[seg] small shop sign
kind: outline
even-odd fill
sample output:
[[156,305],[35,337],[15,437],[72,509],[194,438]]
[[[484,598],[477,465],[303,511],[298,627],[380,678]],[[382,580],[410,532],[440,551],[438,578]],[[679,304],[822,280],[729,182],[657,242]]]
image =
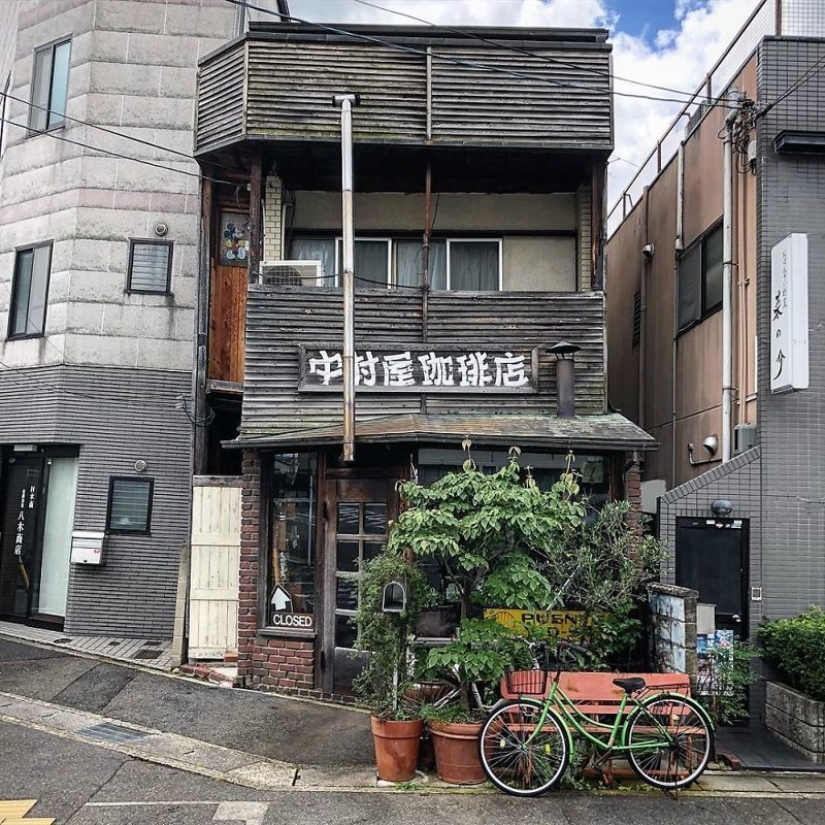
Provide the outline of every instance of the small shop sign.
[[484,610],[484,617],[495,620],[518,633],[522,633],[532,628],[543,628],[558,638],[565,639],[569,638],[574,630],[583,627],[593,627],[593,615],[587,615],[583,610],[552,610],[546,611],[490,608]]
[[[534,393],[538,391],[538,349],[436,349],[413,345],[389,348],[375,347],[358,350],[355,354],[356,388],[360,392]],[[300,346],[300,366],[299,391],[341,391],[343,385],[343,357],[339,346]]]
[[275,627],[292,628],[296,629],[309,630],[314,629],[314,615],[305,613],[294,613],[292,595],[280,584],[275,586],[271,596],[270,603],[271,610],[270,617],[270,624]]

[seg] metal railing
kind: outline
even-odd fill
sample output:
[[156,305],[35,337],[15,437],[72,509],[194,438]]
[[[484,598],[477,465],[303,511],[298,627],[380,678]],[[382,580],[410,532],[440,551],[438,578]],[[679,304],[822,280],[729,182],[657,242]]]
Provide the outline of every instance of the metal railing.
[[813,37],[825,37],[825,15],[823,11],[823,0],[763,0],[758,5],[707,75],[688,103],[683,107],[609,210],[607,221],[608,238],[612,235],[639,201],[646,187],[650,185],[674,157],[685,135],[686,127],[703,102],[715,101],[724,95],[729,85],[747,62],[763,38],[773,35]]

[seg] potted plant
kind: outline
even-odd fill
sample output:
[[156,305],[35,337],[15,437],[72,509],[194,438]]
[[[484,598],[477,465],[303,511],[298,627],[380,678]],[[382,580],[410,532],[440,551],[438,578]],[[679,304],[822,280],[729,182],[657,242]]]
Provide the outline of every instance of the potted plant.
[[362,704],[371,710],[371,727],[375,748],[378,779],[394,782],[405,782],[414,778],[424,721],[402,700],[410,688],[410,681],[407,651],[410,637],[422,608],[432,602],[433,593],[420,570],[413,566],[405,555],[387,551],[364,563],[360,584],[360,603],[355,620],[358,630],[358,649],[369,654],[365,667],[354,681],[354,689]]
[[[497,686],[506,666],[513,661],[513,644],[504,642],[512,633],[495,622],[471,617],[472,608],[494,594],[518,592],[524,603],[512,607],[547,605],[549,586],[529,551],[558,539],[558,535],[580,523],[583,511],[574,500],[573,479],[569,475],[550,493],[542,493],[529,476],[524,480],[514,452],[506,465],[494,473],[482,473],[469,458],[460,470],[449,473],[427,487],[410,481],[401,485],[401,493],[408,505],[390,532],[388,547],[399,553],[410,549],[416,559],[434,559],[460,609],[460,636],[445,647],[431,649],[426,660],[431,676],[446,672],[459,678],[460,702],[428,714],[440,778],[463,785],[485,781],[476,746],[481,722],[473,720],[470,699],[470,683],[483,682]],[[450,756],[442,755],[446,741],[450,741]],[[455,755],[453,746],[464,748],[463,754]]]

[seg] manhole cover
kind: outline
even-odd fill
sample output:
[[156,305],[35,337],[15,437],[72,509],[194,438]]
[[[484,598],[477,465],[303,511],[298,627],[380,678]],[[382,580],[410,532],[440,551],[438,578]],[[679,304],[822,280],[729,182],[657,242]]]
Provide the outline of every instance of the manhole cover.
[[86,737],[110,743],[122,743],[144,738],[150,734],[110,723],[102,723],[82,729],[77,732]]
[[133,654],[132,658],[137,659],[150,660],[159,658],[163,651],[161,650],[150,650],[142,649]]

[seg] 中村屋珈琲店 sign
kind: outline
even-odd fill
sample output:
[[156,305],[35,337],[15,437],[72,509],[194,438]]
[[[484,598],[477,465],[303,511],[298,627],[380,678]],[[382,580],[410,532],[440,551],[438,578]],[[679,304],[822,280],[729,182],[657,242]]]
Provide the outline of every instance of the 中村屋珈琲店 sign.
[[[468,392],[537,393],[538,349],[492,349],[484,348],[453,350],[418,346],[378,347],[358,349],[355,354],[355,381],[358,392]],[[343,357],[339,347],[300,346],[300,364],[299,391],[340,391],[343,386]]]

